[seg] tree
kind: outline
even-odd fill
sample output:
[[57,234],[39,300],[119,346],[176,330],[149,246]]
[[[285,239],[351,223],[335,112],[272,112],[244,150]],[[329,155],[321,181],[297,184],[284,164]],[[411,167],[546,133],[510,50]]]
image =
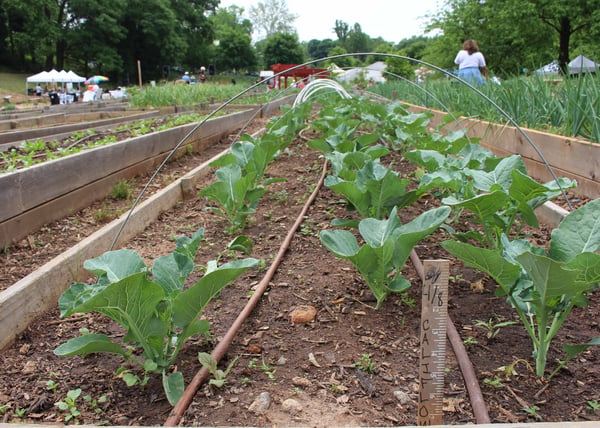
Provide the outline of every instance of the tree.
[[224,29],[220,34],[218,47],[216,51],[216,65],[221,70],[246,70],[250,68],[255,67],[257,63],[256,54],[251,44],[251,37],[246,33],[238,29]]
[[73,17],[65,41],[68,48],[64,55],[73,58],[73,62],[81,62],[81,69],[85,75],[89,75],[91,66],[96,74],[105,74],[109,72],[120,72],[123,68],[123,63],[118,47],[118,42],[125,38],[127,31],[121,24],[122,12],[125,8],[126,0],[106,0],[101,4],[94,0],[72,0],[70,10]]
[[349,33],[350,29],[349,24],[341,20],[336,20],[335,23],[334,29],[333,29],[341,45],[345,48],[346,48],[345,44],[347,40]]
[[214,39],[213,29],[209,22],[209,13],[215,12],[220,0],[170,0],[170,8],[174,13],[177,21],[176,28],[178,34],[183,38],[186,45],[183,62],[186,67],[191,69],[196,68],[206,60],[202,54],[205,50],[207,46],[211,46]]
[[505,74],[515,74],[520,72],[522,68],[536,68],[546,63],[553,57],[557,59],[565,70],[572,47],[572,36],[584,29],[592,29],[600,13],[600,0],[451,0],[446,7],[433,19],[430,29],[441,29],[443,36],[434,38],[434,46],[429,46],[425,55],[429,58],[438,60],[441,67],[453,67],[452,60],[465,39],[472,38],[477,40],[491,69],[501,70]]
[[[349,31],[345,46],[348,51],[352,53],[369,52],[371,43],[370,44],[371,39],[362,31],[361,24],[355,23],[352,29]],[[358,57],[361,61],[365,60],[364,54]]]
[[213,53],[214,61],[218,69],[248,69],[256,66],[257,62],[256,52],[251,43],[252,25],[250,21],[242,17],[244,9],[236,6],[232,6],[228,8],[219,8],[216,12],[210,19],[218,44],[215,48]]
[[[351,56],[340,56],[340,57],[332,59],[326,62],[329,66],[333,63],[337,65],[338,67],[343,68],[348,68],[353,67],[357,64],[357,60]],[[330,51],[329,56],[345,55],[349,53],[341,46],[336,46]]]
[[600,1],[596,0],[580,0],[576,1],[568,0],[544,0],[536,1],[528,0],[529,9],[548,27],[555,31],[558,36],[558,60],[560,68],[563,72],[567,72],[567,65],[570,60],[571,37],[575,34],[583,30],[592,28],[600,16]]
[[263,52],[265,64],[267,68],[274,64],[300,64],[304,62],[304,51],[301,45],[299,44],[297,35],[288,33],[277,33],[267,38]]
[[258,2],[256,6],[251,6],[249,10],[250,17],[253,24],[254,28],[262,38],[267,38],[277,33],[294,33],[296,29],[292,26],[298,15],[290,13],[287,6],[286,0],[266,0],[263,2]]
[[307,43],[306,48],[308,56],[312,59],[318,59],[327,57],[332,49],[337,45],[333,40],[329,39],[320,40],[312,39]]
[[57,19],[62,2],[49,2],[45,0],[0,0],[0,31],[1,41],[0,58],[3,64],[25,69],[37,69],[54,65],[54,55],[56,51],[56,44],[61,30],[57,25]]
[[417,59],[422,59],[424,53],[427,46],[431,39],[425,36],[413,36],[410,38],[401,40],[396,46],[396,49],[405,52],[406,56]]
[[187,48],[186,40],[177,30],[177,21],[175,13],[169,8],[169,0],[128,0],[128,5],[123,18],[123,25],[128,29],[128,35],[120,44],[120,52],[123,57],[125,72],[124,80],[129,82],[137,73],[137,61],[141,62],[143,75],[147,78],[160,77],[164,65],[179,64],[183,62]]
[[[147,79],[163,77],[163,66],[168,65],[180,65],[191,69],[197,67],[201,58],[194,54],[212,44],[213,40],[208,19],[199,16],[204,16],[206,12],[214,10],[217,4],[217,0],[127,0],[127,6],[124,12],[122,25],[127,29],[127,36],[119,45],[119,49],[123,58],[126,76],[124,80],[129,80],[128,76],[136,75],[138,59],[142,65],[143,76]],[[180,3],[175,8],[174,3]]]
[[[414,79],[414,70],[415,68],[411,61],[401,58],[395,57],[386,57],[385,62],[387,67],[385,71],[392,74],[386,74],[386,79],[393,79],[395,74],[396,75],[410,80]],[[399,51],[395,54],[402,56],[407,56],[406,52],[402,51]]]

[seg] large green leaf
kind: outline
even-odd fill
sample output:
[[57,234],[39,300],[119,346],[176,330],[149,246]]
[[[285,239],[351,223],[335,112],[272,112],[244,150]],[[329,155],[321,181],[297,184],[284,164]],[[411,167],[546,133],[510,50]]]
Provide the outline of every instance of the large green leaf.
[[567,262],[573,259],[577,254],[585,252],[597,252],[600,247],[600,205],[600,198],[589,202],[566,216],[557,228],[553,230],[549,252],[550,257],[556,260]]
[[61,356],[88,355],[86,354],[105,352],[125,356],[126,352],[119,344],[112,342],[110,338],[103,334],[85,334],[87,335],[78,336],[59,346],[54,351],[55,355]]
[[88,299],[82,299],[76,294],[63,294],[60,299],[61,311],[65,316],[75,313],[82,313],[95,311],[105,314],[123,326],[128,333],[124,341],[135,341],[141,343],[147,343],[150,337],[162,337],[167,333],[165,324],[158,318],[157,309],[159,304],[164,298],[164,293],[161,286],[147,279],[146,273],[141,272],[109,285]]
[[495,159],[495,156],[492,152],[478,144],[468,144],[461,150],[459,154],[465,168],[474,169],[479,169],[484,170],[486,162],[490,159]]
[[432,233],[444,222],[451,212],[450,208],[446,206],[436,208],[426,211],[408,223],[399,227],[397,231],[397,236],[395,258],[397,261],[397,267],[402,267],[416,243],[420,241]]
[[600,345],[600,337],[596,337],[584,344],[567,344],[562,347],[563,351],[567,353],[567,360],[570,360],[580,353],[587,349],[591,346],[596,346]]
[[593,285],[600,283],[600,254],[596,253],[580,253],[567,263],[565,265],[566,269],[574,270],[578,272],[576,279],[577,283]]
[[406,188],[411,181],[402,179],[390,170],[389,170],[381,180],[367,180],[366,187],[371,197],[373,213],[371,214],[377,218],[383,218],[394,207],[401,206],[399,205],[410,201],[405,198],[407,194]]
[[481,248],[465,243],[454,241],[446,241],[441,244],[446,251],[464,261],[466,265],[480,270],[492,276],[501,287],[506,291],[510,290],[519,277],[521,270],[520,266],[507,261],[498,250],[490,250]]
[[232,154],[236,157],[238,165],[242,168],[246,168],[251,161],[255,147],[254,142],[242,141],[237,141],[232,144],[230,149]]
[[480,219],[485,222],[495,216],[497,212],[505,208],[507,203],[509,202],[509,196],[504,191],[499,190],[489,193],[481,194],[469,199],[463,200],[459,200],[454,197],[443,198],[442,203],[455,207],[465,208],[474,213]]
[[207,273],[198,281],[188,289],[178,295],[173,302],[173,322],[180,327],[185,328],[197,318],[211,299],[223,288],[248,269],[258,264],[258,260],[253,258],[249,258],[227,263]]
[[152,269],[153,277],[154,281],[162,286],[167,296],[174,292],[182,289],[186,278],[194,269],[194,261],[186,255],[174,252],[159,258],[155,259]]
[[422,193],[433,188],[447,189],[457,193],[465,184],[465,178],[462,172],[449,169],[442,169],[440,170],[425,174],[421,179],[419,183],[419,189]]
[[163,384],[163,388],[166,394],[168,400],[171,405],[174,406],[178,403],[184,392],[184,381],[183,376],[181,372],[178,371],[167,375],[164,371],[162,376]]
[[579,289],[575,282],[578,272],[570,269],[565,269],[564,263],[553,260],[545,256],[527,252],[517,256],[517,260],[521,265],[531,280],[539,296],[540,306],[547,304],[552,299],[564,295],[575,294],[587,288],[587,284]]
[[324,246],[336,256],[346,259],[355,255],[359,252],[360,248],[356,238],[353,234],[345,230],[335,229],[337,230],[322,230],[320,233],[320,239]]
[[401,225],[401,223],[397,215],[397,210],[393,208],[387,219],[381,220],[373,218],[364,218],[359,224],[359,230],[361,235],[365,241],[366,244],[373,248],[377,248],[382,247],[389,238],[393,237],[395,232]]
[[127,249],[119,249],[121,250],[109,251],[96,258],[89,259],[84,262],[84,268],[90,272],[98,276],[98,281],[102,284],[113,283],[131,275],[147,270],[143,260],[135,251]]
[[530,177],[526,174],[518,170],[514,170],[512,174],[512,182],[509,189],[509,194],[516,203],[516,209],[521,215],[528,225],[538,228],[539,224],[537,217],[534,212],[534,209],[546,201],[545,196],[547,192],[547,188]]
[[437,151],[435,150],[413,150],[405,153],[405,157],[415,163],[424,167],[431,172],[439,170],[443,168],[446,160],[446,157]]
[[365,190],[355,184],[355,182],[345,181],[338,177],[328,176],[324,183],[327,187],[344,196],[352,208],[357,210],[357,211],[361,217],[366,217],[371,206],[369,195],[367,194]]
[[481,170],[470,170],[469,173],[473,179],[474,187],[485,192],[490,192],[498,186],[506,193],[508,193],[512,180],[512,174],[514,170],[517,170],[526,173],[526,169],[522,159],[519,155],[512,155],[502,159],[492,171],[488,172]]

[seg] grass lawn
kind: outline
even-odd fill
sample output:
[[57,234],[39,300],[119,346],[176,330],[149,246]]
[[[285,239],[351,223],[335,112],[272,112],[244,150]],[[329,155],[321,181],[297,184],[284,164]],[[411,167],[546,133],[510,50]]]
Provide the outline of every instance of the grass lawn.
[[[31,97],[26,94],[26,78],[34,73],[15,73],[0,71],[0,110],[9,110],[14,109],[16,105],[19,106],[24,107],[41,104],[50,104],[46,99],[42,100],[37,97]],[[6,96],[10,96],[10,103],[2,99]],[[36,85],[30,83],[28,88],[33,89]]]
[[21,94],[25,94],[26,79],[30,74],[0,72],[0,93],[5,94],[10,94],[14,93]]

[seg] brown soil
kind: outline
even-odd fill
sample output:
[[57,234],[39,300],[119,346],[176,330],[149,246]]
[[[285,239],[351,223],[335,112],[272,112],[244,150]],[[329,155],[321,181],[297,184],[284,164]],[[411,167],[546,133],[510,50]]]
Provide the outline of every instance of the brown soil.
[[[201,386],[180,424],[187,426],[397,426],[416,424],[419,348],[420,280],[409,262],[404,273],[414,284],[406,295],[391,295],[378,311],[372,308],[374,301],[368,288],[350,264],[335,258],[319,242],[318,231],[330,227],[331,218],[349,216],[339,197],[323,187],[294,238],[265,295],[234,340],[220,369],[235,361],[224,388]],[[540,380],[531,371],[531,343],[520,325],[505,326],[493,339],[486,338],[486,330],[474,324],[479,320],[513,321],[515,314],[503,299],[495,297],[493,282],[480,273],[463,267],[437,244],[446,237],[440,232],[418,244],[416,250],[421,259],[451,259],[449,314],[468,347],[493,422],[600,420],[600,413],[590,406],[600,401],[600,350],[592,348],[579,356],[549,382]],[[152,377],[145,387],[128,387],[114,373],[123,360],[108,354],[68,358],[54,356],[52,350],[85,328],[120,338],[124,333],[120,327],[97,313],[60,319],[56,309],[36,320],[18,340],[1,354],[0,401],[4,422],[61,423],[66,415],[53,404],[64,399],[68,391],[79,389],[92,400],[78,399],[78,423],[118,425],[163,425],[170,412],[159,377]],[[322,159],[298,140],[270,167],[270,176],[287,178],[287,182],[273,184],[244,232],[255,242],[252,256],[270,263],[321,173]],[[216,256],[233,237],[223,233],[226,222],[205,209],[207,202],[198,198],[177,205],[125,246],[139,252],[148,262],[173,250],[174,238],[204,227],[207,235],[196,263],[203,265]],[[107,207],[107,201],[47,227],[0,255],[0,281],[7,287],[99,227],[96,213]],[[179,359],[178,368],[188,383],[199,369],[198,352],[211,352],[246,302],[266,270],[253,270],[225,289],[204,314],[211,323],[212,339],[196,338],[189,340]],[[576,308],[551,348],[548,369],[554,369],[564,343],[582,343],[600,335],[598,317],[600,298],[596,292],[587,308]],[[448,347],[444,396],[444,424],[474,423],[473,411],[455,357]],[[198,154],[172,163],[162,177],[177,177],[203,160]],[[313,306],[317,311],[315,319],[307,323],[292,323],[291,312],[300,306]],[[255,413],[248,408],[262,392],[269,392],[271,402],[267,411]],[[426,198],[400,214],[405,223],[434,202]],[[356,368],[359,362],[372,362],[372,373]],[[549,231],[541,230],[533,237],[542,244]],[[538,419],[522,409],[537,406]],[[514,372],[501,373],[499,368],[514,365]],[[500,379],[494,387],[484,380]]]

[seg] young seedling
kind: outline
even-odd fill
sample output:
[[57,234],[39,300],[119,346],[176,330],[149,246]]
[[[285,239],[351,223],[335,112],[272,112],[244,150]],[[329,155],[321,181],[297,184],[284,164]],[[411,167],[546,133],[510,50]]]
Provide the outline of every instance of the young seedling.
[[522,409],[530,416],[537,420],[541,419],[541,417],[538,413],[538,411],[540,408],[536,405],[532,405],[532,406],[525,408]]
[[471,336],[469,336],[463,340],[464,345],[469,346],[474,345],[478,343],[476,339]]
[[239,357],[237,355],[227,367],[225,371],[221,370],[217,368],[217,361],[212,355],[207,353],[202,352],[198,354],[199,361],[209,372],[214,378],[209,380],[209,385],[212,385],[218,388],[220,388],[224,386],[226,382],[226,378],[237,361]]
[[491,318],[487,321],[477,320],[476,319],[475,326],[483,327],[487,330],[486,337],[491,340],[491,339],[495,338],[500,331],[501,328],[511,325],[517,324],[517,321],[499,321],[495,318]]
[[587,408],[593,411],[594,412],[599,412],[600,410],[600,403],[596,400],[588,400],[587,403]]
[[365,372],[368,373],[373,373],[375,369],[375,366],[373,361],[371,355],[367,354],[361,354],[360,359],[356,362],[353,365],[360,370]]
[[51,391],[56,391],[58,387],[58,384],[53,380],[50,380],[46,381],[46,388]]
[[505,386],[502,383],[502,379],[498,377],[493,379],[487,378],[482,379],[484,383],[492,387],[493,388],[501,388]]
[[252,358],[248,364],[248,367],[252,369],[256,369],[260,370],[267,375],[269,379],[273,380],[275,379],[275,375],[276,369],[273,369],[269,364],[265,362],[263,357],[261,364],[256,364],[258,363],[258,359],[256,358]]
[[62,411],[66,413],[64,419],[66,423],[72,420],[76,423],[80,422],[76,418],[82,414],[77,407],[77,401],[82,391],[79,387],[78,389],[68,391],[66,396],[63,401],[59,401],[55,403],[55,406],[59,408]]

